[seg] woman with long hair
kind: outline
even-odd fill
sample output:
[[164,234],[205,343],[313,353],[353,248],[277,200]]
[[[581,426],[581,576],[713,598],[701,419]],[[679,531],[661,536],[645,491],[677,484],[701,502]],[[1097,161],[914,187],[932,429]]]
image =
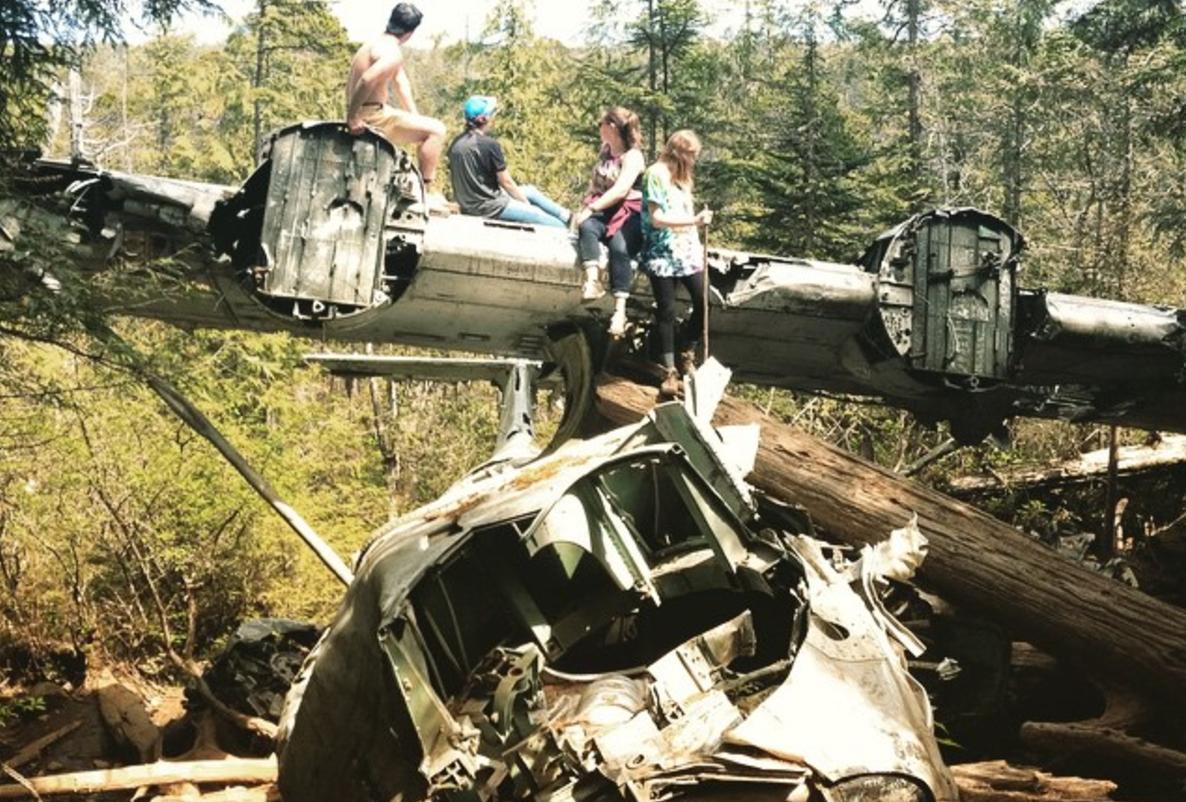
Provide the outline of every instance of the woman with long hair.
[[691,296],[693,313],[687,327],[690,336],[686,348],[695,354],[705,315],[704,300],[705,266],[698,228],[712,223],[712,211],[706,208],[697,214],[694,210],[694,168],[701,151],[701,142],[693,130],[678,130],[669,137],[656,163],[647,169],[643,181],[643,206],[642,223],[644,238],[642,265],[650,280],[656,304],[656,320],[662,365],[666,372],[660,390],[663,395],[674,397],[678,391],[679,381],[675,360],[675,293],[677,285],[682,284]]
[[638,253],[642,240],[640,217],[642,198],[639,182],[645,166],[645,159],[639,147],[641,140],[640,121],[638,115],[621,106],[605,110],[599,122],[601,147],[588,192],[581,209],[573,215],[571,224],[578,232],[578,254],[586,275],[581,298],[590,301],[603,297],[605,291],[598,277],[601,244],[605,243],[609,252],[611,288],[615,301],[615,309],[610,325],[610,335],[620,336],[626,332],[626,301],[629,297],[632,280],[631,258]]

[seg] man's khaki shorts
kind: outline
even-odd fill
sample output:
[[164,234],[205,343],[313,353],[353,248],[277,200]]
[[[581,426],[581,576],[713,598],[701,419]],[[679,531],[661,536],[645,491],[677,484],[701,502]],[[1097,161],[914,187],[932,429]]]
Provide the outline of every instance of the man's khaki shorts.
[[420,138],[417,129],[412,127],[413,115],[406,111],[386,104],[368,103],[362,105],[361,114],[363,122],[394,144],[399,145],[407,144]]

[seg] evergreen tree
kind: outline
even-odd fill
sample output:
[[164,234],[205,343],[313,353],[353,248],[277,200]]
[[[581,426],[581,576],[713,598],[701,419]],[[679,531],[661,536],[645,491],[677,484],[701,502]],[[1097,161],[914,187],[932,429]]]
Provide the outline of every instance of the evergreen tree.
[[[44,109],[56,92],[56,85],[66,67],[79,67],[82,58],[101,42],[122,41],[128,6],[118,0],[75,0],[71,2],[44,3],[37,0],[6,0],[0,13],[0,149],[16,146],[37,147],[46,133]],[[183,11],[196,9],[210,11],[217,8],[210,0],[150,0],[140,7],[140,22],[148,25],[165,23]]]
[[502,140],[511,170],[517,181],[537,185],[553,196],[575,203],[587,182],[584,166],[593,159],[584,137],[597,127],[573,88],[575,77],[567,67],[569,63],[564,46],[538,38],[531,23],[533,5],[520,0],[500,0],[490,14],[485,31],[486,44],[471,67],[473,78],[463,83],[453,108],[459,109],[464,96],[472,93],[493,95],[498,98],[499,110],[494,123],[496,135]]
[[627,3],[603,0],[595,8],[596,32],[602,39],[586,61],[586,69],[599,83],[604,105],[624,105],[638,112],[643,121],[649,159],[653,159],[668,135],[678,128],[696,127],[695,111],[711,93],[716,84],[697,63],[701,50],[701,37],[706,18],[698,0],[643,0]]
[[783,43],[785,56],[777,66],[774,80],[762,91],[750,133],[755,159],[742,169],[758,194],[756,209],[748,213],[754,225],[747,240],[754,246],[801,256],[836,259],[853,259],[862,247],[857,222],[863,214],[860,170],[870,164],[869,148],[857,139],[841,108],[837,93],[830,84],[821,33],[824,18],[815,10],[810,8],[793,20],[797,35]]
[[224,136],[239,137],[244,126],[250,126],[250,160],[240,154],[238,160],[253,165],[258,159],[264,135],[277,127],[308,119],[341,119],[345,112],[344,85],[346,71],[352,49],[342,25],[323,0],[258,0],[255,10],[228,40],[227,51],[234,72],[225,76],[230,105],[223,132]]

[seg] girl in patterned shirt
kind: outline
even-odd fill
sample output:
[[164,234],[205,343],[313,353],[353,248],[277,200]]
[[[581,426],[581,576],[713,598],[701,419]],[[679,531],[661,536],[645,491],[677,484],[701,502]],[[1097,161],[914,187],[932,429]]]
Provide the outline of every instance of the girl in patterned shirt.
[[[649,276],[656,305],[656,317],[662,364],[667,372],[660,389],[663,395],[674,397],[678,390],[679,379],[675,363],[675,292],[677,284],[682,284],[691,296],[693,313],[687,329],[697,341],[703,326],[705,266],[698,227],[711,224],[713,212],[706,208],[698,213],[694,212],[693,189],[694,166],[701,152],[701,142],[692,130],[679,130],[670,136],[657,162],[648,168],[643,179],[642,223],[644,242],[641,256],[643,269]],[[693,342],[687,346],[694,353],[699,343]]]

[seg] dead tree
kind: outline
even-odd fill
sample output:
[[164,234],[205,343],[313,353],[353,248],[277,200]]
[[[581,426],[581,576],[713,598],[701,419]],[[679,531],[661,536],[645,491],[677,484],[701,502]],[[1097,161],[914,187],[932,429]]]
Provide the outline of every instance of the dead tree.
[[[1078,458],[1050,466],[1030,467],[999,473],[987,477],[968,476],[952,479],[947,486],[950,492],[960,496],[1014,489],[1025,489],[1066,485],[1106,479],[1109,469],[1109,448],[1082,454]],[[1186,436],[1174,436],[1163,439],[1155,445],[1120,447],[1117,452],[1116,475],[1121,478],[1158,470],[1177,469],[1186,463]]]
[[[917,512],[920,527],[930,543],[929,553],[918,578],[950,600],[998,620],[1021,637],[1103,674],[1179,703],[1186,680],[1186,612],[1065,560],[1009,526],[971,506],[877,466],[782,423],[745,402],[727,397],[717,410],[716,425],[757,423],[762,432],[756,466],[748,481],[767,495],[803,508],[834,537],[856,545],[878,542]],[[618,425],[637,419],[656,403],[656,390],[610,376],[598,384],[597,410]]]

